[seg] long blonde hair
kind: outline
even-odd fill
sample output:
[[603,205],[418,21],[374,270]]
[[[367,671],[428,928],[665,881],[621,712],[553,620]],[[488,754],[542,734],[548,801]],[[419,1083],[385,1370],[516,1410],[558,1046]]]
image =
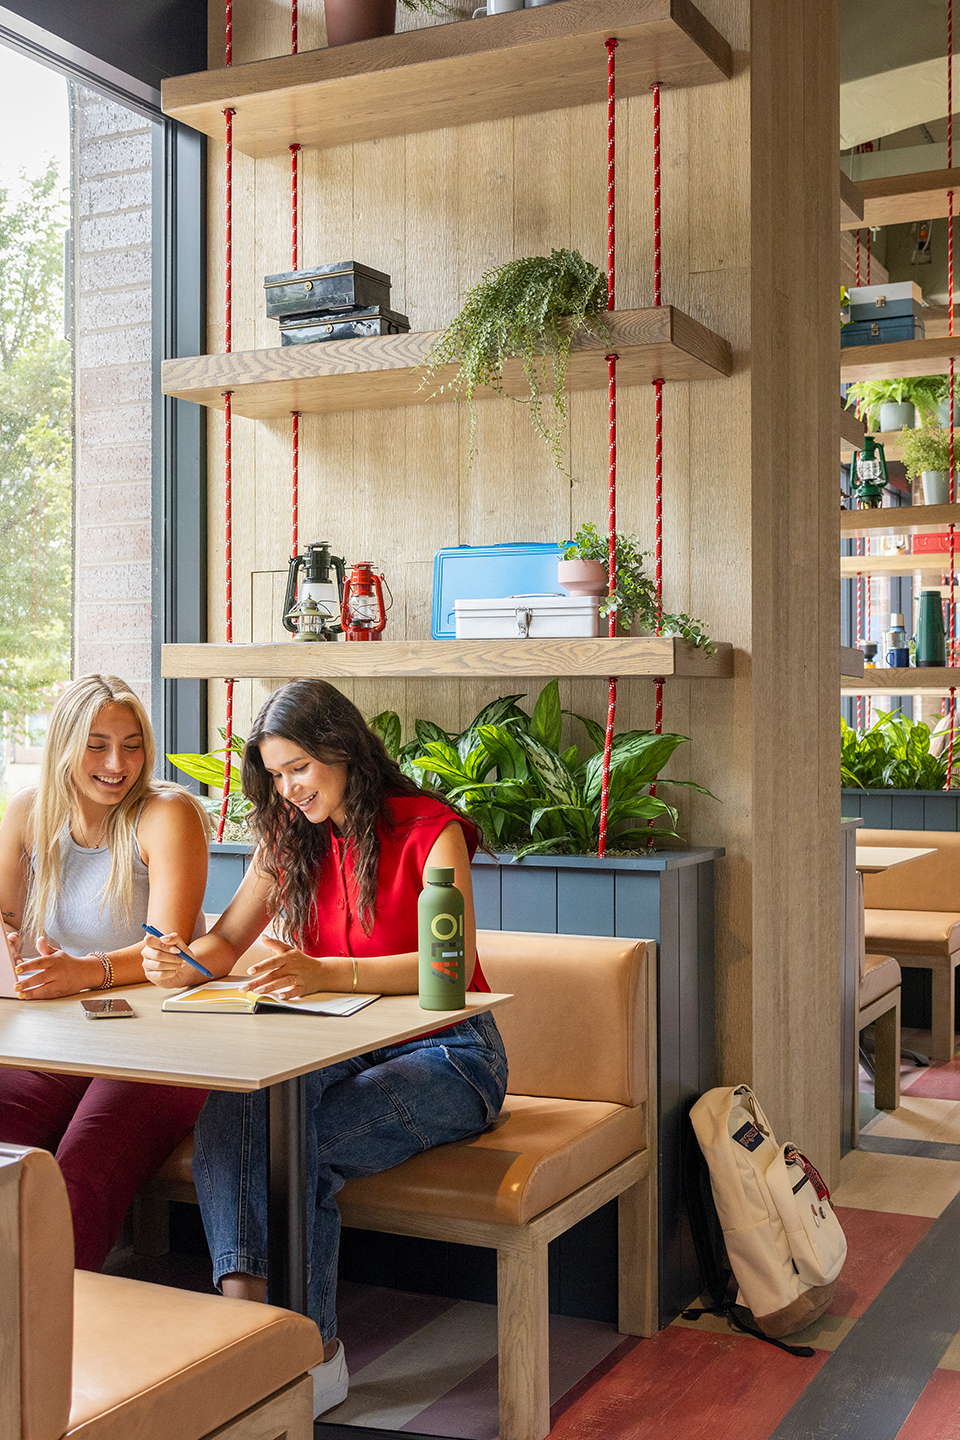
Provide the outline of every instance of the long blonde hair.
[[133,881],[132,860],[138,814],[148,795],[176,791],[192,801],[209,833],[209,819],[198,799],[181,786],[153,778],[156,750],[151,724],[142,703],[126,682],[115,676],[94,674],[77,678],[64,686],[54,705],[43,751],[39,780],[32,811],[32,836],[35,859],[29,882],[23,924],[24,934],[42,934],[47,913],[59,889],[61,866],[61,834],[70,821],[77,794],[74,776],[78,772],[97,715],[109,704],[129,707],[141,729],[144,762],[134,785],[107,816],[104,839],[111,852],[110,870],[101,895],[101,909],[109,903],[111,915],[129,919],[132,913]]

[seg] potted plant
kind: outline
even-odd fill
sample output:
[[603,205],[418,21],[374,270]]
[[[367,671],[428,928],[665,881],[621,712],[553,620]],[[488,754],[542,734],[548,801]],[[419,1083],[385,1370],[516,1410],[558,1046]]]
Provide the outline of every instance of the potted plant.
[[[654,580],[644,571],[643,563],[651,553],[641,550],[638,538],[618,531],[615,536],[616,576],[614,596],[603,599],[599,612],[602,619],[616,612],[619,631],[628,635],[635,620],[644,631],[656,633],[659,625],[660,634],[678,637],[712,654],[712,648],[701,622],[684,613],[660,612]],[[607,537],[600,534],[594,523],[583,523],[572,540],[561,541],[566,562],[577,560],[592,562],[601,567],[604,583],[599,593],[607,594],[609,550]]]
[[916,424],[916,411],[920,413],[921,420],[928,415],[932,418],[942,393],[942,377],[933,376],[856,382],[847,388],[847,409],[859,403],[865,414],[868,430],[886,433]]
[[[325,0],[324,15],[328,47],[333,47],[392,34],[395,30],[397,0]],[[443,0],[398,0],[408,10],[421,10],[433,14],[444,13],[450,8]]]
[[[584,328],[605,335],[608,291],[605,275],[576,251],[561,249],[549,255],[518,258],[485,273],[478,284],[467,294],[463,307],[424,361],[428,380],[445,366],[456,365],[456,376],[440,385],[435,393],[451,390],[470,405],[470,459],[472,463],[475,429],[474,396],[483,387],[500,396],[504,394],[503,363],[511,357],[519,357],[530,395],[512,398],[525,405],[536,432],[542,438],[559,470],[569,477],[564,442],[568,420],[564,385],[574,338]],[[549,420],[544,401],[552,400],[553,420]]]
[[903,461],[908,477],[912,479],[920,476],[925,504],[946,504],[949,498],[950,448],[950,431],[926,422],[919,429],[903,429],[901,442]]

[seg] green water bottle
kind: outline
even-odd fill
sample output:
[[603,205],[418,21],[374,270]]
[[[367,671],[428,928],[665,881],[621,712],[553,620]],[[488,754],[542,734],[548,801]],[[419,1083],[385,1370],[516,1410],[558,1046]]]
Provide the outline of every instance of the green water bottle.
[[463,1008],[465,1003],[464,903],[462,894],[454,884],[455,872],[453,868],[430,867],[424,872],[427,883],[418,900],[419,980],[419,1000],[421,1008],[429,1010],[453,1010]]

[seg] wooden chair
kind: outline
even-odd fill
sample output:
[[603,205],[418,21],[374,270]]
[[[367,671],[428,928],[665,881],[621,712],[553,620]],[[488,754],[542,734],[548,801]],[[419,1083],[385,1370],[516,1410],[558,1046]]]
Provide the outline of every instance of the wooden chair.
[[64,1182],[53,1156],[44,1151],[0,1145],[0,1433],[7,1440],[195,1440],[312,1440],[312,1380],[307,1371],[323,1358],[319,1330],[309,1319],[277,1308],[73,1269],[73,1228]]
[[[502,1114],[489,1131],[471,1140],[434,1148],[378,1175],[348,1181],[338,1198],[345,1226],[492,1248],[497,1252],[500,1422],[500,1440],[543,1440],[550,1430],[547,1249],[549,1242],[615,1197],[619,1203],[619,1328],[623,1334],[652,1335],[657,1329],[656,1105],[646,1100],[655,1096],[655,945],[642,940],[487,931],[478,935],[478,948],[490,987],[517,997],[497,1015],[510,1065],[509,1090]],[[195,1198],[190,1171],[191,1142],[186,1142],[141,1194],[141,1216],[153,1229],[138,1240],[156,1252],[162,1244],[167,1201]]]

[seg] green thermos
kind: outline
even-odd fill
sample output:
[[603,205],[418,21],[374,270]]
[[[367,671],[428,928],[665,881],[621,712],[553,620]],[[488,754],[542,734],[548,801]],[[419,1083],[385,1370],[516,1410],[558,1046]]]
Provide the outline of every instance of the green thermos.
[[918,606],[915,657],[916,667],[944,667],[946,663],[945,634],[942,599],[938,589],[921,590]]
[[455,872],[453,868],[427,868],[425,876],[427,882],[418,899],[419,980],[419,1000],[421,1008],[429,1010],[451,1010],[464,1008],[465,998],[464,903],[462,894],[454,884]]

